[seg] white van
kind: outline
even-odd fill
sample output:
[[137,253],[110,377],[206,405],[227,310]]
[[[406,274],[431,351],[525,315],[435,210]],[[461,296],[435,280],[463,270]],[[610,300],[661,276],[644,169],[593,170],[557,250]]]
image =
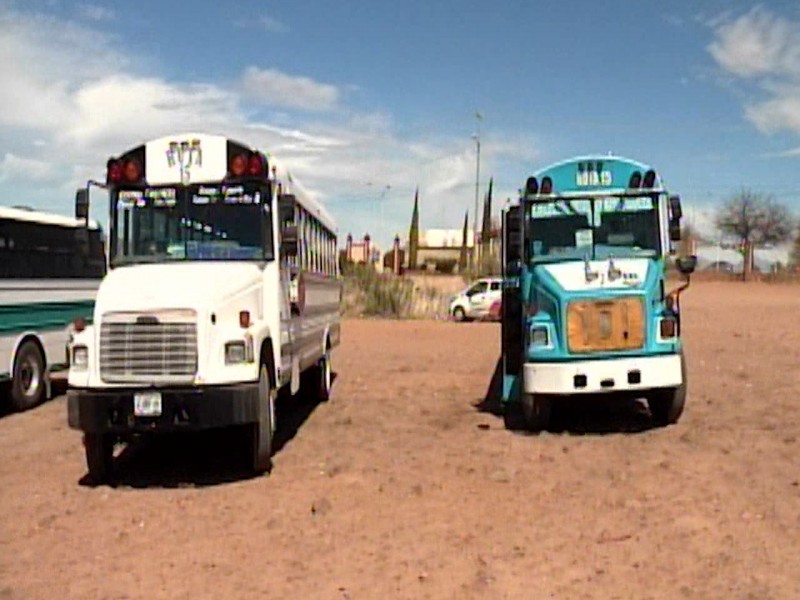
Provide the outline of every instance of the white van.
[[495,310],[499,309],[499,304],[502,298],[502,278],[496,277],[479,279],[453,297],[451,301],[449,311],[454,320],[459,322],[495,316]]

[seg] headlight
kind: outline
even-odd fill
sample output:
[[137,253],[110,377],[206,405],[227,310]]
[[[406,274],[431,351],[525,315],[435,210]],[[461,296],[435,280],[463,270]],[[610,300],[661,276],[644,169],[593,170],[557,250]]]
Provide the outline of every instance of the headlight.
[[546,347],[550,345],[549,340],[549,327],[542,325],[537,325],[532,327],[531,332],[531,342],[534,347]]
[[237,364],[245,362],[247,359],[246,346],[244,341],[232,341],[225,344],[225,364]]
[[88,350],[87,346],[83,345],[78,345],[73,347],[72,352],[72,362],[71,366],[76,369],[84,370],[84,369],[88,368]]
[[677,333],[677,323],[675,318],[671,317],[665,317],[660,322],[660,337],[663,339],[671,339],[676,337]]

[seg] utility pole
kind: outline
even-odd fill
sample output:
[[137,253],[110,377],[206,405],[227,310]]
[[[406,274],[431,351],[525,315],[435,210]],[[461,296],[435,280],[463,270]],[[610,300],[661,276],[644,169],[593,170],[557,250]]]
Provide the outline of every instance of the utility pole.
[[480,112],[476,111],[477,133],[471,137],[476,141],[476,171],[475,194],[473,218],[473,247],[471,255],[471,262],[475,267],[477,256],[477,235],[478,213],[479,198],[480,178],[480,124],[483,117]]

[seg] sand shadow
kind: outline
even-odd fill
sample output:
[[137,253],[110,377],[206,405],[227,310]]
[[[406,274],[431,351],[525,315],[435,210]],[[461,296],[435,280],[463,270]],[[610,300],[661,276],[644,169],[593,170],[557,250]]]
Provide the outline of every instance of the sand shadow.
[[[246,431],[238,426],[224,429],[138,437],[124,447],[114,460],[114,471],[107,483],[110,487],[155,488],[206,487],[242,481],[258,477],[249,468],[249,455]],[[276,414],[278,425],[273,442],[273,456],[284,450],[320,404],[304,385],[295,396],[280,395],[276,404]],[[80,485],[90,487],[94,485],[86,473],[79,481]]]
[[66,393],[67,385],[67,379],[60,377],[51,379],[51,394],[38,404],[24,411],[19,411],[14,408],[12,404],[11,393],[11,383],[7,381],[0,382],[0,419],[8,417],[12,415],[35,410],[39,407],[45,405],[49,402]]
[[[601,394],[589,396],[575,396],[554,402],[549,432],[574,435],[627,433],[635,433],[655,428],[646,401],[635,394]],[[502,357],[498,359],[484,395],[473,406],[477,411],[503,419],[504,411],[502,400],[503,371],[502,366]],[[516,434],[535,435],[527,431],[521,423],[514,423],[510,429]]]

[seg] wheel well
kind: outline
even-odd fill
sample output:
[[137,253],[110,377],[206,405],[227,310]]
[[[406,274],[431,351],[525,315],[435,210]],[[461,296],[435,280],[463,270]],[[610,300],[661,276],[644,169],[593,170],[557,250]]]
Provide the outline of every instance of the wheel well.
[[277,385],[274,361],[274,354],[272,340],[268,338],[262,343],[260,353],[260,360],[259,365],[266,365],[270,379],[270,383],[274,390]]

